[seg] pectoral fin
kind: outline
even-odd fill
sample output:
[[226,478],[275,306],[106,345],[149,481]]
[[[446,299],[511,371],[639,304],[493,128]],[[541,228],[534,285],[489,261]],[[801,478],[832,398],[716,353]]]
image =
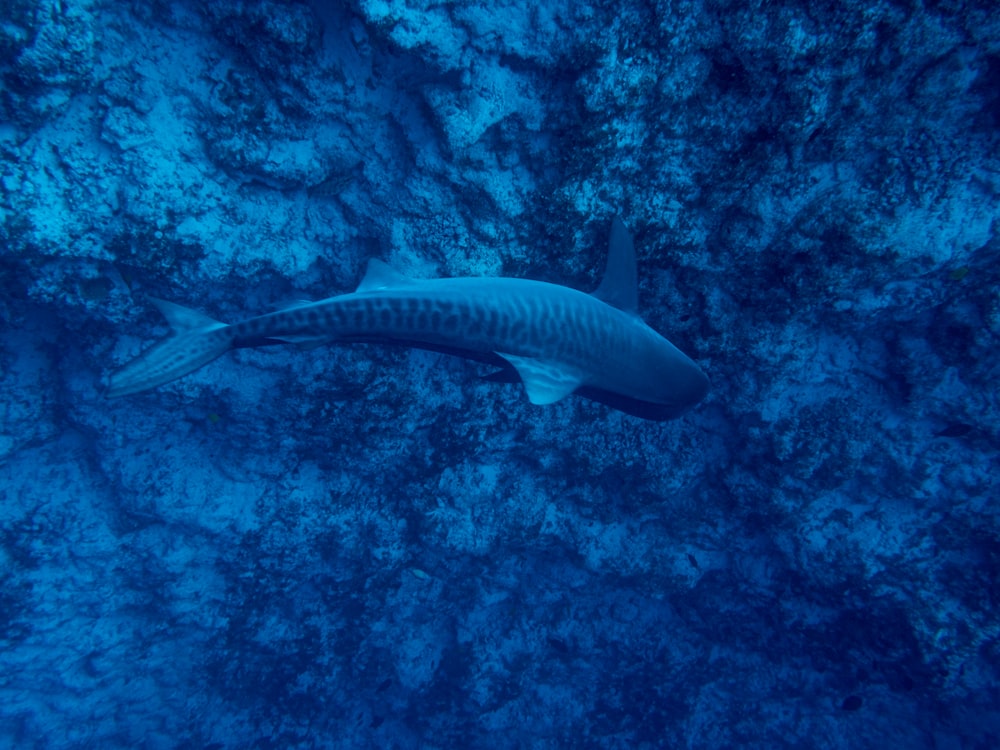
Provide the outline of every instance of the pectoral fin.
[[524,385],[531,403],[541,405],[554,403],[569,395],[583,383],[579,374],[568,369],[563,364],[497,352],[497,354],[507,360],[517,371]]

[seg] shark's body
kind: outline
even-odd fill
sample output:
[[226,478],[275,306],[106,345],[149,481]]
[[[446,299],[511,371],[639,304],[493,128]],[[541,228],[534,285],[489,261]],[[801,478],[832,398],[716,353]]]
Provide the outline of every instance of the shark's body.
[[511,278],[452,278],[417,280],[404,277],[375,260],[356,292],[301,305],[227,325],[171,303],[156,302],[177,332],[111,375],[108,393],[112,398],[147,390],[181,377],[233,348],[284,342],[305,345],[332,342],[384,342],[434,350],[504,365],[508,374],[519,376],[533,404],[550,404],[574,392],[631,414],[656,420],[675,418],[701,400],[708,391],[708,379],[694,362],[638,318],[635,259],[631,239],[623,224],[616,219],[612,229],[607,271],[599,289],[593,295],[551,283]]

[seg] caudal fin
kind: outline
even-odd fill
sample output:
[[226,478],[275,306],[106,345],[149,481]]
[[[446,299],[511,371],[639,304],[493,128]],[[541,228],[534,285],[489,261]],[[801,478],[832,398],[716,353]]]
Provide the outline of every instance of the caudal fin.
[[186,375],[213,360],[231,348],[232,338],[229,326],[187,308],[155,298],[151,298],[175,331],[173,336],[155,345],[118,370],[110,375],[106,397],[113,398],[128,395],[151,389]]

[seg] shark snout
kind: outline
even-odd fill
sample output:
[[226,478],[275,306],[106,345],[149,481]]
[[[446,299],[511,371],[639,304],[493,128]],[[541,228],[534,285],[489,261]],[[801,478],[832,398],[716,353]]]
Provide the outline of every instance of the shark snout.
[[696,364],[692,363],[694,371],[690,388],[690,397],[692,405],[703,400],[710,390],[710,382],[707,376]]
[[673,372],[673,398],[684,408],[692,407],[704,399],[710,388],[710,383],[706,374],[696,363],[685,356],[686,361]]

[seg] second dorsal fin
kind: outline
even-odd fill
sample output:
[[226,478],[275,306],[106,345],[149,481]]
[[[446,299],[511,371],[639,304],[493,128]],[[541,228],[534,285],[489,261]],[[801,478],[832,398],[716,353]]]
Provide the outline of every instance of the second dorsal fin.
[[360,293],[405,287],[411,284],[412,280],[392,268],[383,261],[376,259],[371,259],[368,265],[365,276],[355,291]]

